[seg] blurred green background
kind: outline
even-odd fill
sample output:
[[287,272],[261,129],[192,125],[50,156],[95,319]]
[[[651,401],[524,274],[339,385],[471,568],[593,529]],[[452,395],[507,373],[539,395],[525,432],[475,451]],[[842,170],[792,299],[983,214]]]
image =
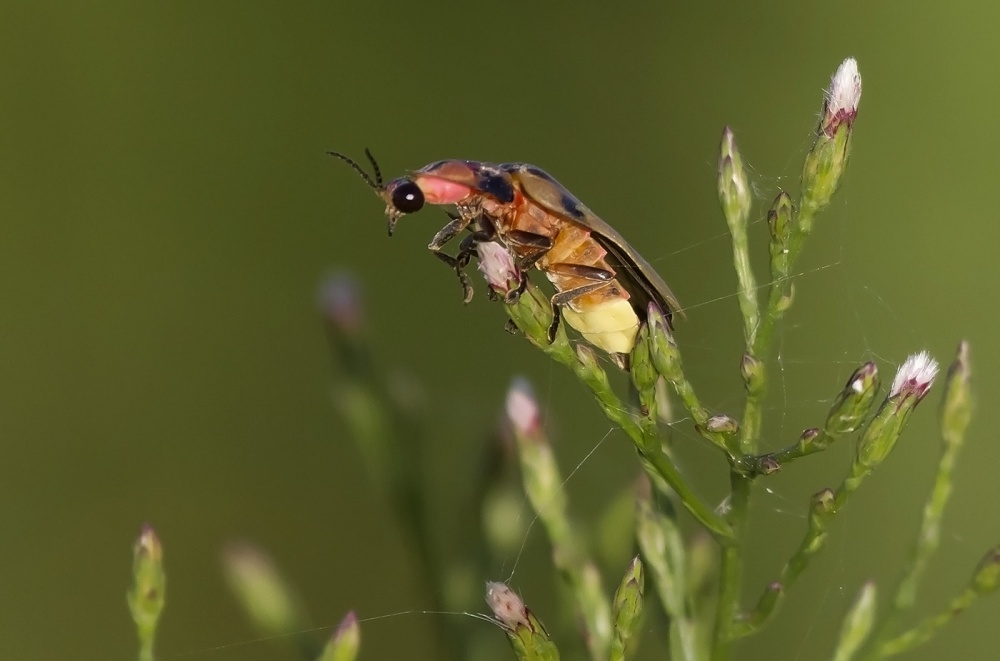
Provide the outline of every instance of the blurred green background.
[[[780,186],[794,190],[829,77],[847,55],[858,59],[865,86],[847,181],[805,251],[771,393],[767,431],[775,448],[819,421],[853,367],[876,359],[887,380],[906,354],[926,347],[945,363],[962,337],[971,341],[978,405],[938,558],[923,590],[921,614],[936,610],[960,587],[985,549],[999,539],[996,427],[1000,426],[996,296],[998,226],[995,209],[1000,6],[993,3],[763,3],[452,3],[31,2],[0,5],[0,509],[0,659],[131,658],[136,644],[124,603],[132,542],[144,520],[154,524],[165,545],[170,590],[158,647],[164,659],[292,659],[256,636],[227,592],[219,568],[219,550],[228,539],[249,539],[268,549],[302,591],[317,626],[333,626],[349,608],[364,618],[429,607],[420,574],[384,501],[370,487],[357,453],[330,403],[331,363],[314,294],[329,270],[352,270],[363,285],[369,336],[380,363],[424,383],[433,441],[424,467],[442,553],[458,533],[454,511],[477,473],[468,468],[493,427],[512,375],[526,375],[535,383],[567,474],[611,428],[577,382],[522,341],[503,333],[503,313],[482,294],[463,309],[458,282],[424,247],[444,217],[435,211],[403,219],[393,240],[387,240],[381,204],[349,169],[323,153],[332,148],[360,157],[371,146],[388,178],[441,158],[532,161],[555,175],[654,263],[689,310],[677,333],[691,377],[712,409],[736,414],[741,401],[739,320],[728,240],[715,193],[715,153],[723,125],[732,125],[758,190],[757,220]],[[773,628],[740,648],[744,659],[824,658],[843,612],[865,577],[890,582],[907,553],[938,452],[933,392],[891,459],[850,504],[823,555],[792,594]],[[775,575],[803,531],[807,495],[840,479],[850,451],[846,444],[758,483],[746,590],[749,600]],[[568,483],[575,515],[589,520],[634,477],[634,455],[622,434],[611,434]],[[433,629],[444,615],[406,615],[362,623],[363,659],[437,658]],[[1000,603],[987,600],[910,658],[992,658]],[[546,544],[537,525],[512,583],[542,617],[557,619]],[[723,495],[723,461],[692,439],[681,458],[708,499]],[[765,253],[766,225],[751,227],[759,257]],[[507,577],[512,559],[483,580]],[[647,657],[655,650],[656,631],[646,632]]]

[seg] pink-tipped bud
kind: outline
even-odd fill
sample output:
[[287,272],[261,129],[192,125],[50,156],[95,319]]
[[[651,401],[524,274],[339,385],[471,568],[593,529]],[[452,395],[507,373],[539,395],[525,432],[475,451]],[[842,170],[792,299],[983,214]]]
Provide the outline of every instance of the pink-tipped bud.
[[852,126],[856,118],[862,90],[862,81],[855,58],[848,58],[840,66],[832,78],[830,85],[825,92],[824,113],[822,129],[828,136],[833,137],[841,124],[846,123],[848,127]]
[[890,400],[900,396],[905,399],[912,396],[919,402],[929,390],[938,372],[938,363],[925,350],[908,357],[898,370],[893,381],[889,395]]
[[530,627],[527,610],[521,598],[505,584],[500,582],[487,582],[486,600],[497,621],[505,628],[512,631],[521,626]]
[[495,242],[481,242],[476,247],[479,260],[478,267],[493,290],[504,296],[519,286],[521,277],[510,252],[500,244]]
[[532,389],[529,382],[523,378],[515,378],[508,392],[506,400],[506,410],[507,416],[516,434],[529,437],[537,434],[541,425],[539,408]]

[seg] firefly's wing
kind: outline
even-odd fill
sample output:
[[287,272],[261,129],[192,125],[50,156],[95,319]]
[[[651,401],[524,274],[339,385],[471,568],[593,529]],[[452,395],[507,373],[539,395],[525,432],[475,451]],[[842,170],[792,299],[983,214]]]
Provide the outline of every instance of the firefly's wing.
[[579,201],[576,197],[550,175],[536,166],[522,163],[501,164],[500,168],[512,174],[516,179],[525,195],[548,211],[591,230],[593,238],[608,251],[610,265],[614,268],[622,284],[643,308],[648,301],[655,301],[668,317],[675,313],[683,317],[679,302],[668,286],[652,266],[612,227]]

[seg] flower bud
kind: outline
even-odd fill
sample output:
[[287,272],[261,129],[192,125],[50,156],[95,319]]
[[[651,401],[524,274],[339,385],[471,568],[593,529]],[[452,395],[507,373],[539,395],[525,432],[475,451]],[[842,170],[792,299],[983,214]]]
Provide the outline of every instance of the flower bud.
[[739,429],[739,425],[737,421],[726,415],[718,414],[708,418],[705,424],[707,431],[715,433],[733,434]]
[[976,593],[981,595],[990,593],[995,591],[1000,583],[1000,547],[995,547],[989,551],[980,561],[973,577],[972,586]]
[[642,613],[644,596],[644,567],[637,555],[630,564],[614,596],[612,621],[614,629],[611,644],[611,658],[625,658],[625,653],[629,646],[629,642],[635,633]]
[[356,614],[352,611],[345,616],[323,650],[317,661],[352,661],[357,658],[360,642],[360,632],[358,620]]
[[963,439],[971,417],[971,391],[969,381],[970,370],[969,361],[969,350],[967,341],[962,341],[959,346],[955,360],[950,367],[946,378],[941,417],[942,436],[947,444],[954,445],[960,443]]
[[156,626],[165,604],[165,574],[163,566],[163,552],[161,543],[154,529],[148,523],[143,528],[133,547],[133,583],[127,595],[127,599],[130,611],[139,633],[140,639],[151,641],[155,633]]
[[868,473],[881,463],[891,452],[911,412],[927,393],[933,382],[938,370],[938,363],[926,352],[920,352],[909,357],[898,370],[888,396],[862,435],[858,443],[852,474],[859,475]]
[[838,69],[825,95],[823,113],[817,133],[817,139],[805,160],[802,177],[802,211],[799,229],[804,233],[811,231],[812,215],[826,206],[838,188],[850,154],[850,141],[861,93],[861,79],[855,59],[847,58]]
[[755,395],[759,394],[763,391],[765,375],[762,363],[760,361],[749,354],[744,354],[742,358],[740,367],[741,373],[745,382],[747,393],[751,395]]
[[514,379],[508,391],[506,401],[506,410],[507,418],[515,432],[518,436],[533,437],[539,434],[541,427],[539,408],[530,384],[526,379],[519,377]]
[[745,167],[735,142],[734,134],[730,128],[726,127],[723,133],[720,149],[720,155],[718,167],[718,189],[720,201],[727,220],[733,233],[741,231],[733,228],[745,226],[752,202],[752,197]]
[[858,429],[871,410],[879,385],[877,366],[872,362],[867,362],[854,372],[832,406],[827,418],[825,428],[826,433],[834,438],[852,433]]
[[476,247],[479,260],[478,268],[482,273],[492,290],[505,299],[513,292],[519,289],[522,276],[515,264],[514,259],[509,250],[500,244],[492,241],[478,243]]
[[776,280],[787,276],[789,268],[789,245],[794,208],[790,196],[782,190],[772,203],[767,216],[771,239],[769,245],[771,270],[772,278]]

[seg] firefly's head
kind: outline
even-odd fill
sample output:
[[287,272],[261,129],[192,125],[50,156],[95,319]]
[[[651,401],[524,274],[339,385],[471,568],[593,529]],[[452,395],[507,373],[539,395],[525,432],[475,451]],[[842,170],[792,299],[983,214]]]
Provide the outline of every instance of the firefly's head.
[[373,169],[373,175],[369,175],[356,161],[341,153],[331,151],[327,153],[348,163],[376,193],[386,204],[386,214],[388,221],[388,234],[392,235],[397,221],[402,215],[416,212],[422,208],[425,202],[425,196],[420,187],[414,179],[407,177],[401,177],[384,184],[379,165],[369,150],[365,148],[365,153]]

